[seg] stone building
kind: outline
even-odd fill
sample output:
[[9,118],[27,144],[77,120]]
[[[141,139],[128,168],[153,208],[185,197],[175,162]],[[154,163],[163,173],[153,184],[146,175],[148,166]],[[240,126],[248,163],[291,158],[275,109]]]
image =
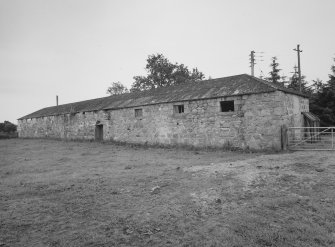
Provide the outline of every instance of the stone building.
[[45,108],[18,119],[18,129],[19,137],[108,140],[133,143],[162,144],[181,144],[197,146],[227,147],[231,146],[240,148],[261,149],[281,149],[281,125],[301,127],[304,123],[303,112],[309,112],[309,100],[305,95],[246,74],[233,76],[173,86],[95,99]]

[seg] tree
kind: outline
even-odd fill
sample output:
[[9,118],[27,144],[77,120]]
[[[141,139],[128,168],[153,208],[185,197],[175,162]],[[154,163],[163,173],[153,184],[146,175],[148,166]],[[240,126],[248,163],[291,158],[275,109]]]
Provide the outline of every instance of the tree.
[[279,72],[282,70],[277,67],[279,67],[279,63],[277,61],[277,57],[272,57],[272,64],[271,62],[270,66],[272,70],[269,73],[270,76],[265,79],[268,80],[274,83],[278,84],[283,85],[283,82],[280,82],[281,78],[281,75],[280,77]]
[[[335,65],[333,65],[332,64],[331,69],[332,74],[329,74],[329,80],[327,84],[328,89],[334,92],[335,92]],[[333,59],[334,61],[335,63],[335,58]]]
[[106,93],[112,95],[117,95],[127,93],[130,91],[121,83],[119,82],[113,82],[110,87],[109,86]]
[[322,81],[322,79],[321,81],[318,77],[316,80],[313,80],[313,84],[311,85],[312,91],[313,94],[315,95],[321,93],[323,91],[324,85]]
[[4,132],[9,133],[15,132],[17,130],[17,126],[14,124],[8,121],[4,121],[4,123],[0,123],[0,132]]
[[[300,87],[299,76],[297,71],[297,67],[295,65],[294,68],[295,72],[293,74],[289,79],[288,83],[287,88],[300,92]],[[312,89],[307,86],[307,82],[305,81],[305,77],[303,74],[301,77],[301,92],[308,95],[312,94]]]
[[184,64],[172,63],[166,58],[161,54],[148,55],[146,68],[147,72],[146,76],[133,76],[134,82],[132,85],[131,91],[140,91],[147,90],[155,88],[181,84],[186,82],[190,82],[197,81],[204,79],[205,75],[196,68],[195,68],[190,71]]
[[[329,74],[329,79],[326,84],[322,84],[320,80],[314,83],[314,93],[312,98],[311,111],[318,115],[320,119],[322,126],[335,126],[335,67],[333,64],[331,67],[331,74]],[[335,63],[335,58],[334,61]]]
[[313,83],[311,87],[312,91],[312,93],[309,101],[309,105],[310,111],[314,113],[320,117],[321,125],[323,125],[322,116],[323,108],[320,104],[320,99],[325,86],[320,79],[315,79],[317,80],[313,80]]

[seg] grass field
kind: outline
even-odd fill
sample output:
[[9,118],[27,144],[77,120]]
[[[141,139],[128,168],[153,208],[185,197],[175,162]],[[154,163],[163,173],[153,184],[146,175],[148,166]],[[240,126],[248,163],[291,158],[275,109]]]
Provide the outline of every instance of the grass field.
[[213,151],[202,151],[120,146],[109,144],[44,140],[10,139],[12,140],[0,140],[0,246],[236,246],[335,246],[335,152],[300,152],[280,154],[271,154]]

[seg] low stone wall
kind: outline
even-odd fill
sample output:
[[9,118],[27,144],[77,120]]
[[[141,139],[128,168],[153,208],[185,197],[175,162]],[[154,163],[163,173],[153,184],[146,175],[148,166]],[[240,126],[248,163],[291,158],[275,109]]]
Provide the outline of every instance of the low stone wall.
[[[18,127],[19,137],[40,137],[70,139],[94,139],[97,120],[103,127],[103,139],[132,143],[165,144],[183,144],[197,146],[227,147],[231,146],[243,148],[262,149],[280,149],[281,144],[280,129],[281,125],[285,124],[289,126],[302,126],[302,120],[301,111],[308,111],[308,100],[298,96],[277,91],[272,93],[257,94],[202,100],[151,105],[139,107],[113,110],[78,113],[44,117],[35,119],[19,120]],[[234,101],[234,112],[221,112],[220,101]],[[175,105],[183,105],[183,114],[175,111]],[[141,109],[142,113],[135,116],[135,109]]]

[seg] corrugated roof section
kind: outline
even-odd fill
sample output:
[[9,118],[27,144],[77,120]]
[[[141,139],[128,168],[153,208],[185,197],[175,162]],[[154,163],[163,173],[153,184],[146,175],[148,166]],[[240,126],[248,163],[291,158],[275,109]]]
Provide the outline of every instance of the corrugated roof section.
[[246,74],[239,75],[202,81],[197,82],[193,82],[167,87],[159,88],[141,92],[137,92],[124,94],[89,100],[45,108],[20,118],[23,119],[41,117],[55,115],[65,114],[73,112],[83,112],[107,109],[115,109],[148,105],[153,104],[192,100],[241,95],[250,94],[270,92],[278,90],[306,97],[308,97],[300,93],[277,85]]
[[308,119],[313,122],[320,122],[320,120],[318,116],[310,112],[302,112],[303,115]]

